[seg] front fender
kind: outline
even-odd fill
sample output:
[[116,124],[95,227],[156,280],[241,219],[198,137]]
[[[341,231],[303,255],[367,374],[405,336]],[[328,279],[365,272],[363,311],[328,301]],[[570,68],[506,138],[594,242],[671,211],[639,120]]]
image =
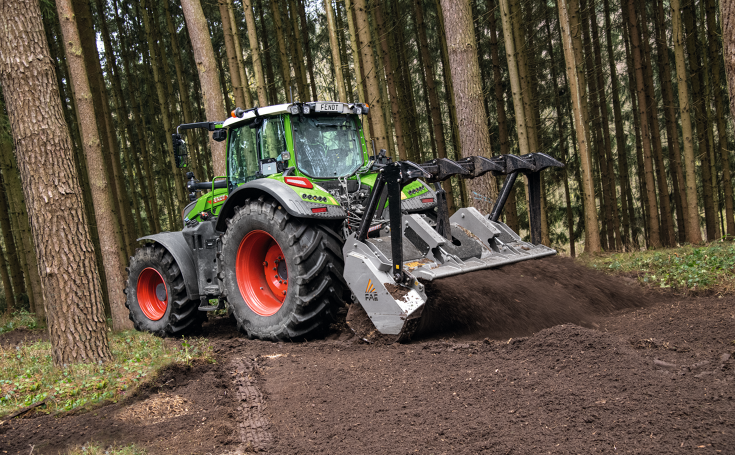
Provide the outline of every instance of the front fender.
[[[266,194],[277,200],[291,216],[302,218],[329,220],[342,220],[346,218],[346,214],[342,207],[309,202],[302,200],[292,187],[275,179],[260,178],[246,183],[240,186],[229,195],[218,215],[216,230],[222,232],[226,231],[226,220],[235,215],[235,207],[242,206],[247,198],[257,198],[262,195]],[[326,207],[327,212],[313,213],[311,209]]]
[[140,241],[145,240],[149,240],[159,244],[165,248],[172,254],[181,271],[189,299],[199,301],[199,292],[197,274],[194,256],[181,231],[175,232],[164,232],[143,237],[138,239]]

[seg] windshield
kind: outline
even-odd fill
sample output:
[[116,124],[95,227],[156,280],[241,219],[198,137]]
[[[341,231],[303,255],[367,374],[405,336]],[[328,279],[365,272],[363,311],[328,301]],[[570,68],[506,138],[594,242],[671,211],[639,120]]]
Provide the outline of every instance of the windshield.
[[349,176],[359,169],[363,163],[363,154],[355,118],[351,116],[291,116],[294,135],[294,149],[298,165],[300,171],[312,178],[332,178]]

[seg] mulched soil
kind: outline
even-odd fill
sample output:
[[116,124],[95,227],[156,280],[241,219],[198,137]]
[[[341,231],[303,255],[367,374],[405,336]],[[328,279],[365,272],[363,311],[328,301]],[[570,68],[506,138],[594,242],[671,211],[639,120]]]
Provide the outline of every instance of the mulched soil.
[[0,425],[0,452],[29,453],[54,454],[91,440],[106,444],[139,444],[153,454],[215,454],[257,451],[275,454],[478,453],[734,453],[735,441],[735,343],[735,295],[688,297],[645,290],[630,279],[609,276],[582,268],[569,259],[552,258],[469,275],[433,285],[443,300],[427,308],[419,336],[405,344],[366,343],[340,323],[326,339],[297,343],[274,343],[248,340],[237,335],[233,322],[224,318],[207,323],[203,334],[215,344],[218,363],[171,367],[124,402],[99,407],[89,412],[15,419]]

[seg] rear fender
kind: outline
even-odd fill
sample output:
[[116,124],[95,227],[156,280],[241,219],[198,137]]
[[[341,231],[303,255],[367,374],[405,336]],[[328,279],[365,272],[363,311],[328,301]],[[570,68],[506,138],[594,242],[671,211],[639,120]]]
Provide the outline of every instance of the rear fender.
[[196,266],[193,253],[190,247],[187,243],[181,231],[175,232],[164,232],[143,237],[138,239],[139,241],[148,240],[159,244],[168,250],[173,256],[181,271],[184,281],[189,299],[199,301],[199,290]]
[[216,227],[217,231],[223,232],[227,229],[226,220],[234,216],[236,207],[243,206],[247,199],[256,199],[262,195],[267,195],[273,198],[292,216],[302,218],[329,220],[342,220],[346,218],[346,213],[340,206],[326,205],[327,211],[319,213],[312,213],[311,208],[325,208],[325,204],[314,203],[302,200],[292,187],[275,179],[261,178],[246,183],[240,186],[230,194],[219,213]]

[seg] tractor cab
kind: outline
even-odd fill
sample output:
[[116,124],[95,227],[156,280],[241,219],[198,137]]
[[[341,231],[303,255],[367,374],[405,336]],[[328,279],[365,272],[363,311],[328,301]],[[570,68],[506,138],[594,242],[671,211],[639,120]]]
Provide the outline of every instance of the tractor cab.
[[[362,127],[361,116],[369,112],[368,106],[358,103],[311,102],[284,104],[246,110],[235,109],[226,121],[212,125],[213,140],[227,140],[227,177],[216,177],[213,183],[196,181],[190,173],[188,186],[192,202],[183,210],[184,221],[191,220],[200,221],[219,216],[223,205],[231,193],[246,183],[260,179],[278,180],[288,185],[305,206],[307,216],[321,214],[338,216],[346,208],[348,221],[344,234],[349,234],[357,225],[375,181],[374,163],[388,163],[383,150],[380,156],[369,154]],[[417,180],[404,188],[405,209],[413,213],[423,212],[430,213],[436,205],[432,188]],[[378,216],[375,229],[387,220],[388,211],[384,217]],[[197,190],[205,190],[204,197],[197,197]],[[182,125],[179,130],[186,129],[188,125]],[[349,222],[351,212],[353,222]]]

